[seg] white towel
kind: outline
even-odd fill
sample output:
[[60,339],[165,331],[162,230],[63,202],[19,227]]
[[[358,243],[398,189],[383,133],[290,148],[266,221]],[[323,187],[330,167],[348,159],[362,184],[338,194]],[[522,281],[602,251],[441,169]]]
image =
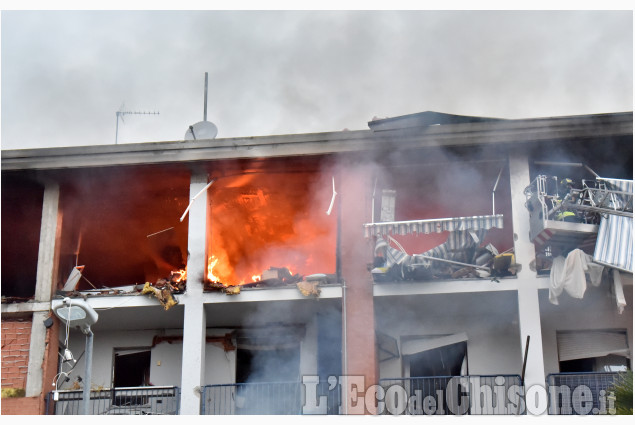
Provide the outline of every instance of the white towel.
[[566,260],[563,256],[556,257],[553,261],[550,276],[550,284],[549,299],[552,304],[558,305],[558,298],[564,290],[572,297],[578,299],[582,299],[586,290],[587,280],[588,273],[588,279],[592,285],[598,286],[601,281],[603,266],[596,264],[592,262],[592,257],[581,250],[575,249],[568,254]]

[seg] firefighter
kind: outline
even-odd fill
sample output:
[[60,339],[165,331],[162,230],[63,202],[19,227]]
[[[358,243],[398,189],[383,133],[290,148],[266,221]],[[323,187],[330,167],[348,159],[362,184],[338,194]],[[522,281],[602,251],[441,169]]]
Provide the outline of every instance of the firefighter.
[[560,181],[561,192],[566,194],[563,199],[557,201],[562,207],[555,217],[557,221],[574,222],[582,222],[583,220],[576,215],[575,211],[567,207],[567,205],[576,204],[578,203],[579,199],[578,195],[574,187],[573,180],[569,178],[565,178]]

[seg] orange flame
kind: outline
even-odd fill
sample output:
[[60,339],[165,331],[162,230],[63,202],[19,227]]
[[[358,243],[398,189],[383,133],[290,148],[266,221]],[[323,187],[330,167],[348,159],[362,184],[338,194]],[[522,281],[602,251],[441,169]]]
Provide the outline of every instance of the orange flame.
[[217,263],[218,263],[218,258],[213,257],[212,255],[209,259],[208,264],[207,279],[212,282],[219,283],[220,283],[220,279],[216,276],[214,275],[213,270]]
[[183,281],[187,279],[187,269],[183,269],[176,271],[172,271],[172,274],[175,275],[180,275],[179,277],[175,279],[176,284],[177,283]]
[[282,172],[264,173],[248,178],[220,179],[218,184],[211,187],[211,230],[208,236],[210,252],[214,254],[208,260],[207,280],[229,286],[260,281],[262,272],[272,267],[282,267],[286,264],[292,265],[294,272],[299,274],[326,273],[332,272],[335,267],[335,240],[336,226],[335,215],[328,216],[324,212],[332,197],[331,177],[308,171],[290,174]]

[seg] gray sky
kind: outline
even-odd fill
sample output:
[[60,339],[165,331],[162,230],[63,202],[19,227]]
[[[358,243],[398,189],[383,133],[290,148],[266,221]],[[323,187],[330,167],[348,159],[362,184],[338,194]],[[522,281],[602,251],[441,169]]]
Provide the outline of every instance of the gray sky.
[[365,129],[373,117],[397,116],[429,110],[458,114],[513,118],[633,111],[633,11],[622,11],[317,11],[3,11],[1,20],[2,149],[115,144],[116,113],[122,106],[131,111],[158,111],[161,115],[128,115],[119,125],[119,143],[183,140],[187,127],[203,119],[204,73],[209,72],[208,119],[218,125],[218,138]]

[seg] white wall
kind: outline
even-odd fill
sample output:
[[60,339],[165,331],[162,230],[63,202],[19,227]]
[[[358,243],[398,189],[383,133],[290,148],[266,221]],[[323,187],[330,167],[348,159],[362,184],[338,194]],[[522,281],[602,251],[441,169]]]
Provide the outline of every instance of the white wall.
[[[206,385],[235,383],[236,354],[236,350],[225,352],[222,343],[208,343],[205,348],[206,352],[205,363],[205,378],[204,382]],[[223,336],[232,330],[222,330],[207,331],[207,336]]]
[[[101,332],[95,332],[93,337],[92,384],[93,388],[103,387],[108,389],[111,385],[112,379],[113,357],[115,348],[126,348],[151,347],[153,338],[157,331],[103,331]],[[85,348],[85,336],[81,333],[77,331],[71,331],[69,342],[70,348],[76,360],[81,355]],[[69,389],[69,385],[76,379],[77,375],[84,377],[85,365],[85,356],[83,356],[71,373],[71,382],[64,385],[63,389]],[[60,337],[64,338],[65,332],[63,327],[60,332]],[[65,371],[69,367],[64,367]]]
[[[494,292],[474,299],[473,306],[464,299],[456,300],[456,295],[413,296],[408,300],[402,297],[397,297],[391,301],[376,297],[376,321],[378,330],[393,337],[399,342],[402,335],[433,335],[466,332],[468,339],[469,374],[520,374],[522,369],[521,347],[525,342],[520,340],[517,313],[511,309],[501,312],[501,301]],[[610,289],[610,281],[605,281],[597,288],[589,286],[583,300],[576,300],[564,293],[559,297],[559,305],[552,305],[548,300],[548,290],[539,290],[543,354],[546,374],[559,372],[556,332],[574,330],[626,329],[632,359],[633,351],[633,295],[632,276],[626,275],[622,277],[627,305],[621,316],[617,310],[615,299]],[[402,377],[402,358],[379,362],[380,378]],[[485,303],[483,297],[492,299],[486,307],[476,307]],[[483,312],[489,308],[491,313]],[[434,307],[441,304],[442,308]],[[419,302],[416,297],[421,297]]]
[[[132,348],[151,347],[154,336],[159,334],[159,330],[148,330],[144,331],[106,331],[94,334],[93,345],[92,388],[101,387],[110,388],[112,380],[113,358],[115,348]],[[183,347],[182,340],[170,343],[162,342],[151,348],[150,383],[155,386],[181,386],[181,367]],[[236,351],[224,351],[222,343],[207,343],[205,361],[205,385],[235,383]],[[317,320],[315,315],[306,325],[306,332],[301,344],[300,371],[301,375],[317,375]],[[85,348],[85,336],[77,331],[72,331],[69,340],[70,349],[76,359],[81,355]],[[73,383],[78,375],[83,377],[85,368],[84,356],[71,373],[71,381],[63,385],[61,389],[71,389]],[[222,336],[232,331],[228,329],[215,329],[206,331],[208,336]],[[181,336],[180,330],[174,330],[164,334]],[[59,337],[64,338],[64,329]],[[68,366],[63,369],[68,371]]]
[[559,366],[556,335],[557,331],[582,330],[623,329],[627,330],[629,347],[631,351],[631,360],[633,355],[633,285],[624,285],[624,293],[627,304],[621,316],[617,311],[615,299],[610,290],[608,281],[604,281],[599,287],[588,287],[582,300],[573,299],[564,292],[559,298],[559,305],[552,305],[548,299],[548,290],[540,290],[540,303],[542,322],[543,350],[546,374],[559,373]]
[[182,341],[178,341],[173,343],[163,342],[155,346],[151,351],[150,382],[154,385],[159,386],[181,386]]
[[[430,314],[426,313],[425,308],[417,309],[404,304],[398,305],[389,317],[378,318],[379,331],[391,336],[401,344],[400,337],[405,336],[421,336],[451,334],[465,332],[468,338],[467,345],[469,368],[469,373],[474,375],[521,374],[522,366],[522,359],[519,329],[516,314],[511,311],[496,314],[496,304],[493,303],[490,314],[478,313],[470,314],[469,308],[465,307],[465,312],[457,315],[456,311],[445,314],[437,312]],[[402,377],[402,357],[379,362],[380,378]]]

